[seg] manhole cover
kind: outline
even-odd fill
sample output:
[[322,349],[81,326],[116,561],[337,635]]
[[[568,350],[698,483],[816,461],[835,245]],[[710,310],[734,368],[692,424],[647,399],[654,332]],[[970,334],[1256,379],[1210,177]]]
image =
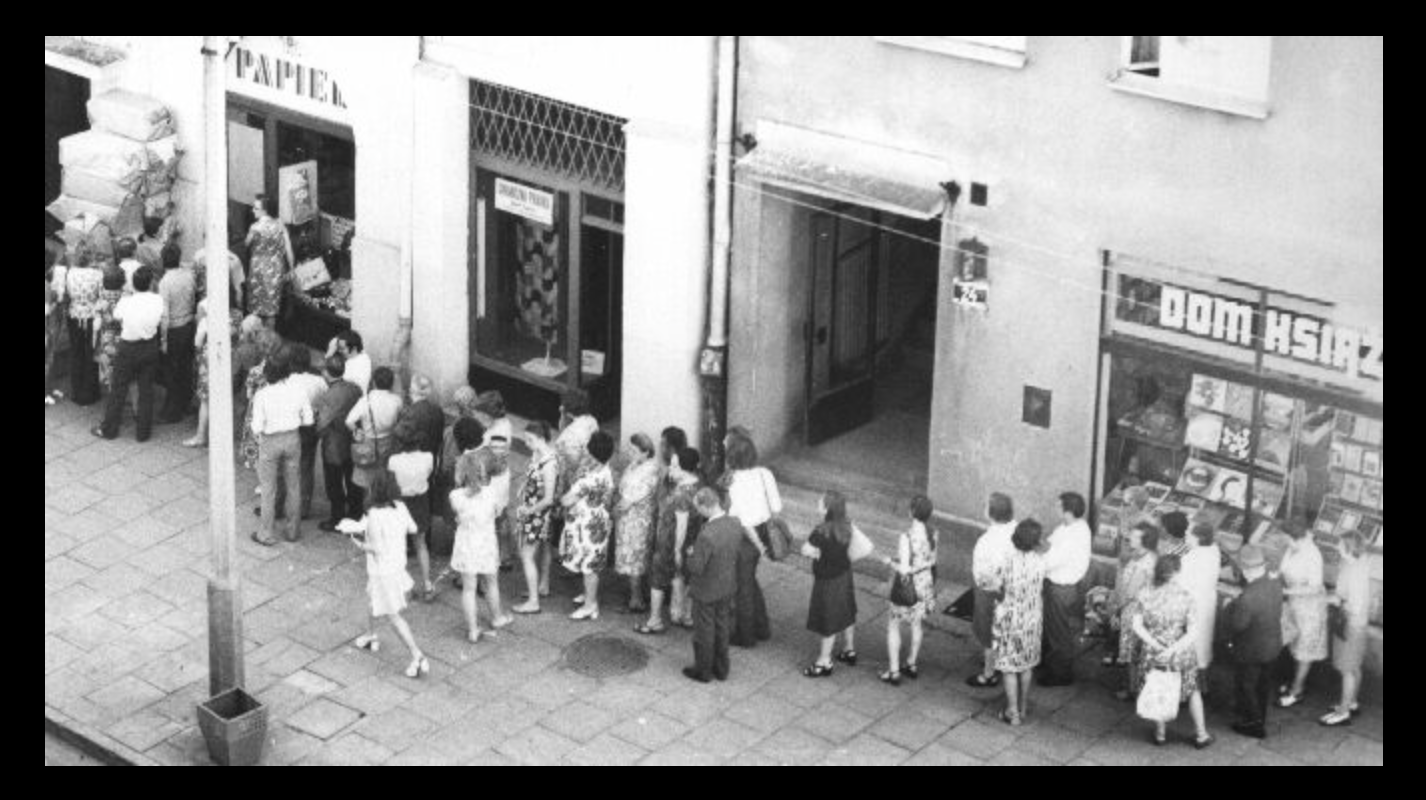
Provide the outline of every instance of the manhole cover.
[[565,663],[568,668],[586,677],[601,678],[630,674],[644,668],[648,661],[648,653],[642,646],[627,639],[604,635],[587,636],[571,644],[565,651]]

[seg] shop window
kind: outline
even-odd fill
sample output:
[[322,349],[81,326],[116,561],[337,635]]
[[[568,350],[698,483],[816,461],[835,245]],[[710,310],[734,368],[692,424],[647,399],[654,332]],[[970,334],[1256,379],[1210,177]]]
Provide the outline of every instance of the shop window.
[[1271,36],[1125,36],[1122,45],[1121,68],[1111,81],[1113,86],[1124,91],[1261,119],[1267,115]]

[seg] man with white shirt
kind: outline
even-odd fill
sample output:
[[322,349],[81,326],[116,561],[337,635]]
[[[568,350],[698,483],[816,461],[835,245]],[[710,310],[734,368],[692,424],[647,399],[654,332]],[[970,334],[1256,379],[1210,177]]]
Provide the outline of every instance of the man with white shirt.
[[289,360],[285,358],[271,358],[264,364],[264,375],[268,382],[252,399],[251,426],[259,441],[258,474],[262,488],[261,529],[253,534],[253,540],[265,546],[274,546],[277,541],[273,535],[279,480],[284,480],[289,489],[286,493],[286,537],[289,542],[298,540],[301,513],[300,498],[301,448],[299,429],[315,424],[307,389],[289,380],[290,370]]
[[1060,495],[1062,523],[1051,535],[1044,563],[1046,579],[1044,586],[1044,633],[1039,685],[1049,687],[1070,685],[1074,681],[1073,664],[1084,623],[1084,593],[1082,585],[1091,561],[1091,532],[1085,518],[1087,504],[1081,495],[1070,491]]
[[1001,565],[1013,547],[1011,539],[1015,529],[1013,502],[1009,496],[997,492],[990,495],[987,513],[992,523],[976,542],[972,555],[973,591],[973,631],[978,642],[984,650],[983,666],[981,672],[971,675],[965,682],[976,689],[999,686],[1000,676],[995,667],[992,632],[995,609],[995,593],[1001,589],[999,571]]
[[[311,352],[306,345],[299,343],[289,343],[282,348],[279,357],[287,359],[291,375],[286,380],[299,389],[315,412],[327,387],[326,380],[311,371]],[[318,437],[315,423],[299,428],[299,437],[301,450],[300,465],[301,475],[300,480],[301,518],[309,517],[315,488],[315,475]],[[275,507],[283,510],[287,487],[285,482],[280,482]],[[279,520],[283,518],[279,510]]]
[[140,442],[147,441],[151,433],[154,413],[153,404],[153,384],[160,360],[161,352],[165,351],[166,312],[164,300],[154,292],[156,277],[152,269],[140,266],[133,274],[135,294],[121,298],[114,308],[113,318],[122,325],[113,371],[112,386],[106,405],[106,412],[101,426],[90,431],[99,438],[116,439],[120,428],[122,412],[130,384],[138,381],[138,402],[136,412],[136,439]]
[[369,389],[373,367],[370,357],[365,353],[362,337],[356,331],[349,330],[339,333],[330,343],[327,355],[339,353],[345,357],[345,380],[357,386],[364,395]]

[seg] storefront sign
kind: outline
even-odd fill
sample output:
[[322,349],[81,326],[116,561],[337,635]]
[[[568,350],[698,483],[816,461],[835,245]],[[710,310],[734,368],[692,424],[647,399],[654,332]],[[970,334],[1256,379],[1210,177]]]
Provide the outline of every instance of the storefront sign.
[[495,207],[499,210],[515,214],[545,225],[553,225],[554,194],[541,191],[496,177],[495,182]]
[[233,47],[227,59],[230,66],[228,89],[236,92],[333,120],[347,122],[347,105],[338,83],[327,71],[302,62],[289,54],[269,51],[244,42]]
[[1327,320],[1289,310],[1269,306],[1262,312],[1258,303],[1122,275],[1116,316],[1121,320],[1177,331],[1250,350],[1255,349],[1254,326],[1259,314],[1265,352],[1342,372],[1351,377],[1383,381],[1383,338],[1381,334],[1349,327],[1340,327]]

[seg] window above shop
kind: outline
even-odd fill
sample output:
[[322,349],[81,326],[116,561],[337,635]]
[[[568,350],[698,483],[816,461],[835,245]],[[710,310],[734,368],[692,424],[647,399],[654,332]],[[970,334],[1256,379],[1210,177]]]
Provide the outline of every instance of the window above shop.
[[1111,78],[1110,85],[1118,91],[1264,120],[1268,114],[1271,36],[1126,36],[1122,38],[1120,66]]
[[933,52],[1013,68],[1022,68],[1026,62],[1027,36],[876,36],[878,41],[888,44]]

